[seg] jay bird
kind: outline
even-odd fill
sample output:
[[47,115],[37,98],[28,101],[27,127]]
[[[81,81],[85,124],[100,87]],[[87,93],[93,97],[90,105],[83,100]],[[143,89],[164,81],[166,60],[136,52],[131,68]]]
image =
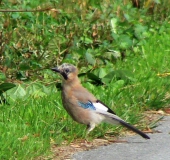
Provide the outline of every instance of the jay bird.
[[99,100],[91,93],[85,88],[82,86],[80,81],[78,77],[78,70],[74,65],[66,63],[65,63],[58,67],[52,68],[53,71],[57,72],[63,77],[62,84],[62,102],[65,109],[72,118],[79,123],[87,125],[87,133],[88,133],[94,129],[96,125],[100,124],[102,122],[106,122],[112,124],[119,124],[135,132],[144,138],[149,139],[151,138],[144,133],[133,126],[127,123],[115,114],[109,107]]

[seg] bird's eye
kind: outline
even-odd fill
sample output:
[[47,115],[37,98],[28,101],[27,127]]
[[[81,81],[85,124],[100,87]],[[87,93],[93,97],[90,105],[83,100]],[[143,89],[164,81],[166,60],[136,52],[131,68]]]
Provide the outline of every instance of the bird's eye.
[[68,73],[69,71],[68,67],[67,69],[66,67],[65,72]]

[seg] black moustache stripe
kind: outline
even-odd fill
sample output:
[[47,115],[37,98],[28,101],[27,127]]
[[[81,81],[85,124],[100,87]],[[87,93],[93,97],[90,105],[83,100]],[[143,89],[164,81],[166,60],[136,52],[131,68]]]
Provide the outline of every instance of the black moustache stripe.
[[61,74],[64,78],[66,81],[68,79],[67,74],[64,72],[61,73]]

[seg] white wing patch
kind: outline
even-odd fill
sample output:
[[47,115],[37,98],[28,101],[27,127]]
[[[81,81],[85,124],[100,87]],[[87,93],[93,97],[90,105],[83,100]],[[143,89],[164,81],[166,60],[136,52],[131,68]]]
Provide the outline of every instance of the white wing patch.
[[93,103],[93,104],[97,111],[98,110],[101,111],[99,110],[106,111],[107,113],[108,109],[108,108],[99,102],[95,103]]

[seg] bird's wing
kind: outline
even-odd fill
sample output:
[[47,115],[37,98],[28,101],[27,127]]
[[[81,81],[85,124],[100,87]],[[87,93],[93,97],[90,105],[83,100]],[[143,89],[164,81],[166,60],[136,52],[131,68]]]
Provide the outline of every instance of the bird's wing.
[[78,101],[79,106],[84,108],[85,109],[89,109],[99,111],[101,110],[102,111],[108,112],[114,114],[115,114],[109,107],[99,100],[95,99],[97,98],[85,88],[83,87],[77,89],[75,88],[73,92],[73,93],[76,98]]
[[74,88],[73,92],[73,96],[77,99],[79,106],[84,108],[85,109],[98,110],[100,110],[114,114],[115,114],[109,107],[99,100],[97,100],[95,96],[86,89],[87,88],[81,87],[82,88],[78,87],[80,88]]
[[85,109],[90,109],[100,113],[100,112],[103,113],[110,113],[115,115],[115,114],[110,108],[100,101],[98,100],[96,100],[92,102],[89,100],[85,103],[79,100],[78,102],[79,106]]

